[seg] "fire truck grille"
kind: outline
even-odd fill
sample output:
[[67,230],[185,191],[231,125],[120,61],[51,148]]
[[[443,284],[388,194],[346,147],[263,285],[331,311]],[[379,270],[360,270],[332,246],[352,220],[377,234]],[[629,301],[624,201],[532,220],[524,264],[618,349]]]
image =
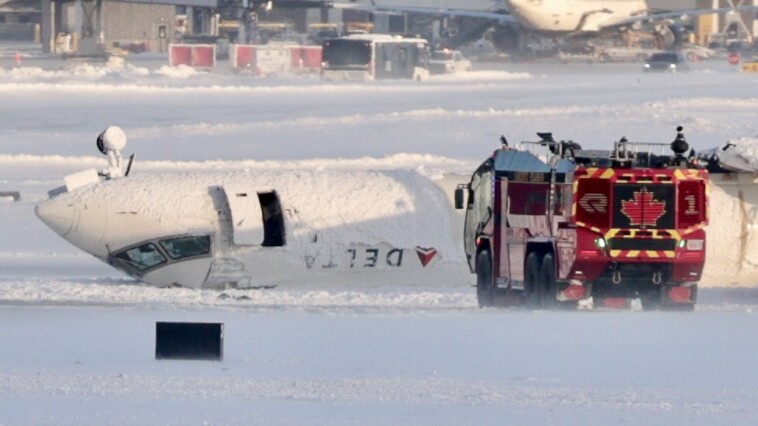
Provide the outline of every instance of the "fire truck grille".
[[676,240],[670,239],[647,239],[625,238],[611,238],[609,241],[609,248],[612,250],[646,250],[667,251],[671,251],[675,250],[676,244]]
[[613,228],[621,228],[664,229],[673,229],[675,224],[675,186],[670,184],[616,184],[613,211]]

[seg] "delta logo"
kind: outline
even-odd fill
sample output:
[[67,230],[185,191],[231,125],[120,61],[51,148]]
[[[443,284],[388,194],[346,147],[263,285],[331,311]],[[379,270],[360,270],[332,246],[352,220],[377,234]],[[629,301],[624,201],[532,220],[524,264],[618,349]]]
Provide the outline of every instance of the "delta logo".
[[424,268],[434,259],[437,254],[436,249],[432,248],[424,248],[417,246],[416,248],[416,252],[421,263]]

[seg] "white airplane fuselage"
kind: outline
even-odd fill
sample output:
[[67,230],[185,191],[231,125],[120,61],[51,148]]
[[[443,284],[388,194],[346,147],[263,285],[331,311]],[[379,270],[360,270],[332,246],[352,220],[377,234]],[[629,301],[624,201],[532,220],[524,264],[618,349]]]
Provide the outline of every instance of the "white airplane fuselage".
[[327,280],[338,283],[342,276],[351,282],[372,282],[373,276],[396,272],[422,284],[451,278],[450,271],[457,271],[463,285],[468,283],[460,233],[461,223],[448,197],[454,191],[441,188],[458,182],[434,181],[413,172],[313,172],[309,171],[259,172],[138,175],[91,183],[54,196],[38,204],[36,214],[53,230],[78,248],[147,283],[159,286],[178,286],[194,288],[256,288]]
[[523,26],[535,31],[567,33],[572,32],[598,32],[604,24],[609,22],[613,19],[619,19],[637,15],[650,9],[645,0],[506,0],[507,8]]

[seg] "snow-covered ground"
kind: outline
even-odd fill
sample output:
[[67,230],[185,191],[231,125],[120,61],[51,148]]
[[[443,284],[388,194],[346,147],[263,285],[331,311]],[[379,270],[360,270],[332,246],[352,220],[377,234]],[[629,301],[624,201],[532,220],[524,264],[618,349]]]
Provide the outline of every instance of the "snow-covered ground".
[[[237,170],[415,170],[430,178],[443,173],[468,173],[497,146],[500,133],[513,142],[535,138],[536,131],[552,131],[557,138],[572,139],[589,148],[603,148],[618,138],[663,142],[673,140],[676,125],[683,125],[690,144],[700,151],[735,139],[758,140],[758,74],[743,74],[721,62],[699,62],[689,74],[644,74],[638,64],[584,65],[501,64],[465,75],[434,78],[427,82],[322,83],[313,77],[261,78],[132,64],[126,66],[80,65],[60,69],[54,61],[43,67],[0,68],[0,191],[20,191],[21,201],[0,197],[0,424],[755,424],[758,420],[758,374],[755,369],[758,293],[753,287],[703,289],[696,313],[590,312],[539,312],[477,309],[473,289],[459,282],[410,289],[387,282],[385,287],[325,286],[310,288],[218,292],[146,288],[69,245],[35,218],[32,208],[69,173],[106,164],[95,148],[95,136],[111,123],[123,127],[130,138],[126,153],[137,153],[132,173]],[[220,321],[225,323],[225,355],[223,363],[153,361],[156,320]]]

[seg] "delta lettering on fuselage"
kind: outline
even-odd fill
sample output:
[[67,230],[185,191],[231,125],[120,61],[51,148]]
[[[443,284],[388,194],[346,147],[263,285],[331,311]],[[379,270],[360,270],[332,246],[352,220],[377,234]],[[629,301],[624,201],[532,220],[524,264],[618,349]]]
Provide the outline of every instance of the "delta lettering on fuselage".
[[[352,248],[347,250],[351,257],[350,268],[361,267],[371,268],[376,267],[380,257],[380,248],[370,248],[364,249],[359,258],[359,249]],[[387,267],[402,267],[404,249],[392,248],[394,249],[389,250],[384,257]]]
[[[399,248],[384,244],[370,245],[352,244],[343,252],[338,254],[326,256],[306,257],[306,266],[311,269],[318,264],[323,269],[362,270],[368,270],[390,269],[401,270],[423,269],[436,263],[440,256],[435,248],[426,248],[418,246],[413,249]],[[416,256],[411,255],[414,251]]]

